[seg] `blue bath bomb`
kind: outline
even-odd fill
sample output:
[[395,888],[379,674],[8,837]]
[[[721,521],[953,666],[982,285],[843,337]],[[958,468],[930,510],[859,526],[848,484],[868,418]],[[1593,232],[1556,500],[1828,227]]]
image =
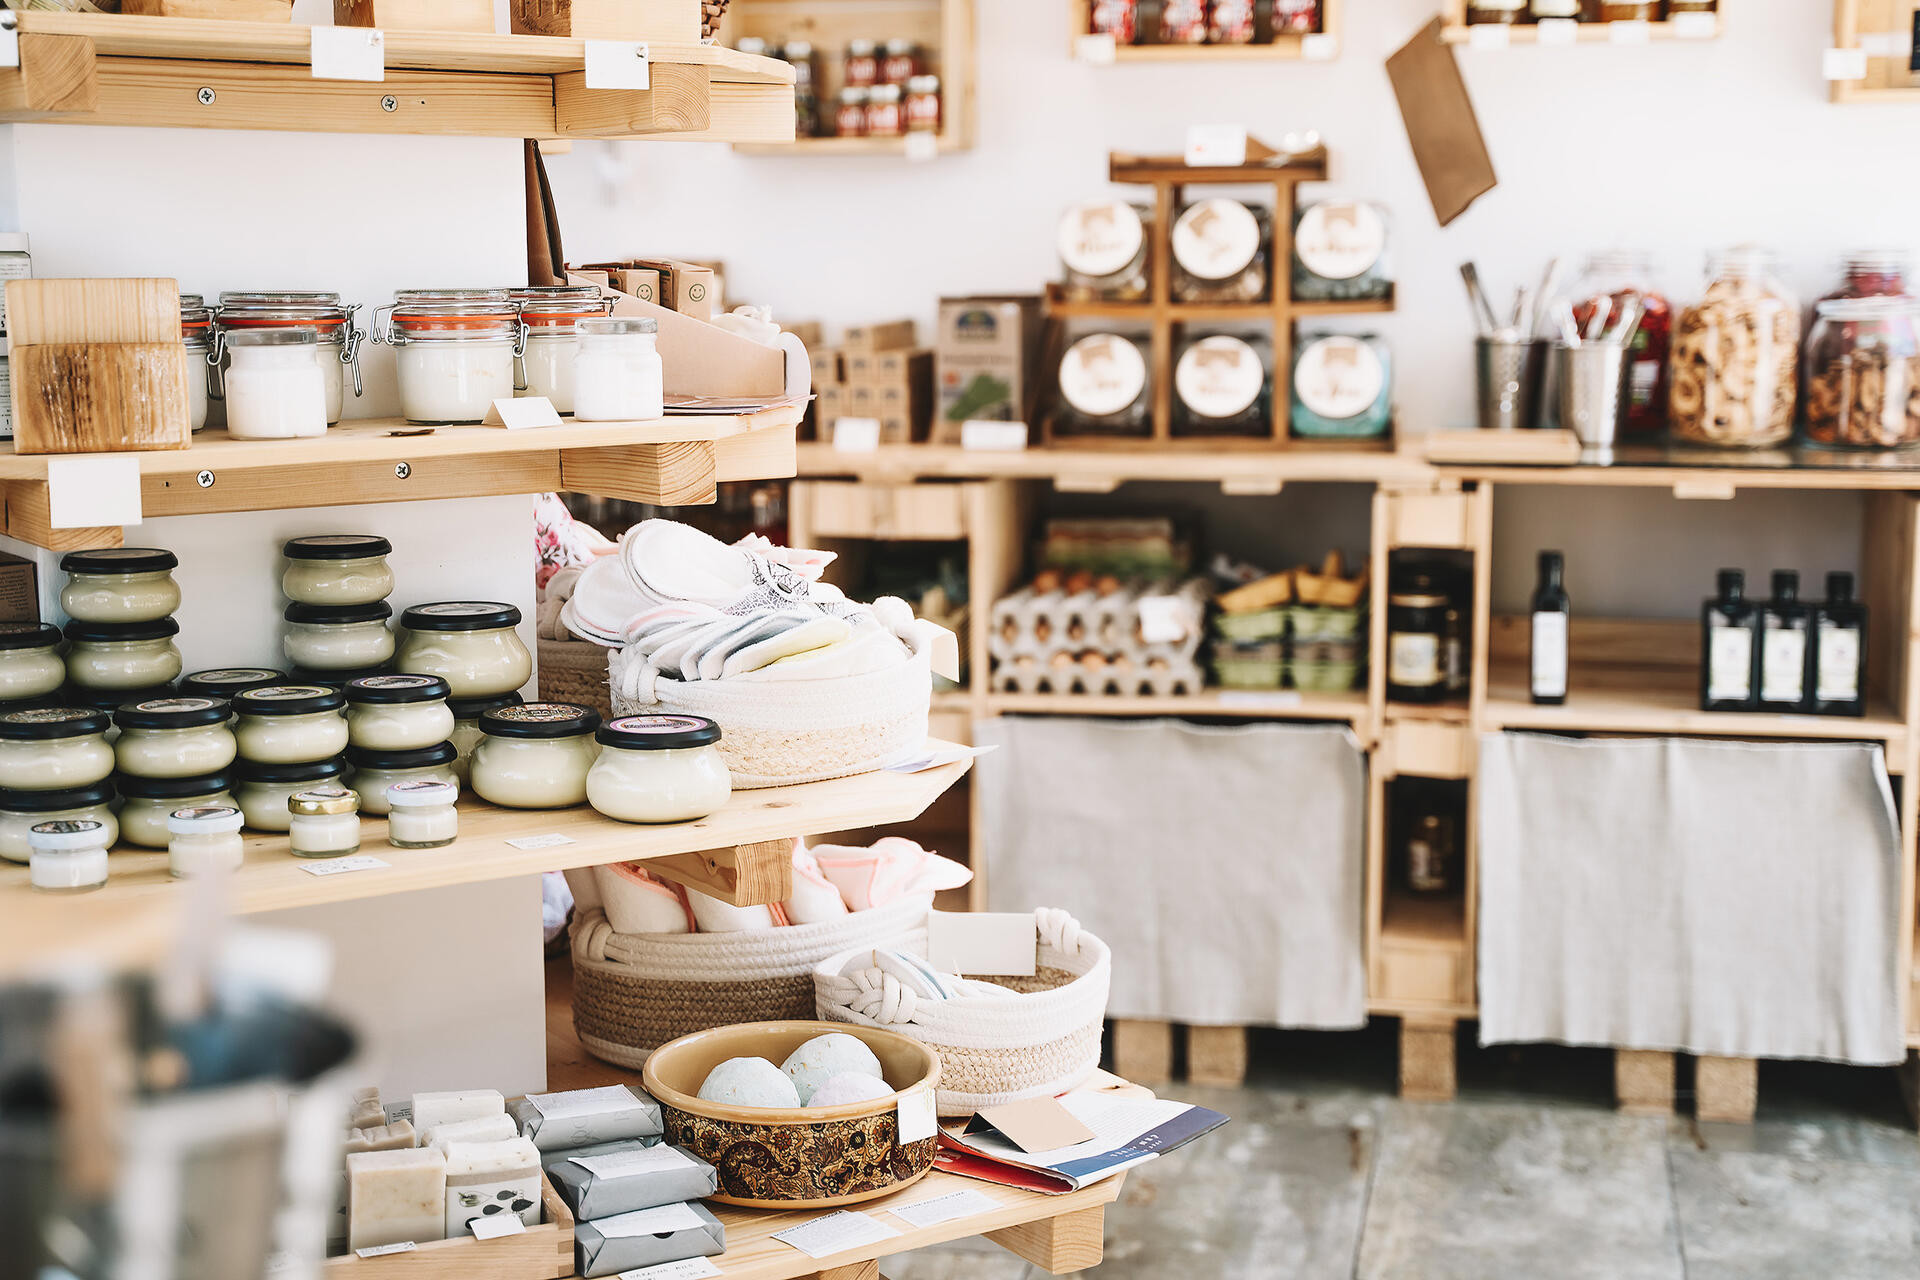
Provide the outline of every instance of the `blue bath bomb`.
[[889,1096],[895,1091],[879,1077],[857,1074],[840,1074],[828,1078],[815,1089],[805,1105],[809,1107],[828,1107],[875,1100]]
[[792,1080],[768,1060],[754,1057],[739,1057],[722,1062],[711,1071],[698,1091],[698,1097],[706,1101],[747,1107],[796,1108],[802,1104]]
[[864,1075],[882,1079],[883,1073],[878,1059],[863,1041],[846,1033],[831,1033],[810,1039],[793,1052],[782,1065],[781,1069],[797,1089],[802,1105],[809,1101],[815,1090],[832,1077],[842,1075]]

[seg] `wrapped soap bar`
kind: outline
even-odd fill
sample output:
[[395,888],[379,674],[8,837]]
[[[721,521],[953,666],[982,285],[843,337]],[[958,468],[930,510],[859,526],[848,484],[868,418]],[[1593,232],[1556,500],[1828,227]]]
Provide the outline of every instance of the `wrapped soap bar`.
[[597,1219],[705,1197],[717,1191],[717,1173],[711,1165],[681,1148],[667,1145],[650,1145],[647,1140],[630,1140],[550,1154],[544,1158],[548,1179],[579,1220]]
[[664,1129],[659,1104],[644,1092],[621,1084],[598,1088],[545,1094],[530,1094],[513,1105],[522,1133],[544,1152],[663,1134]]
[[438,1147],[444,1149],[453,1142],[496,1142],[519,1136],[514,1119],[504,1112],[442,1124],[421,1134],[420,1145]]
[[349,1110],[348,1127],[352,1129],[363,1129],[381,1126],[387,1122],[377,1087],[354,1090]]
[[653,1208],[575,1224],[576,1273],[590,1279],[635,1268],[705,1256],[716,1256],[725,1252],[725,1231],[722,1223],[700,1203],[683,1203]]
[[437,1150],[412,1148],[354,1153],[347,1156],[348,1200],[348,1247],[353,1250],[380,1245],[443,1239],[447,1197],[445,1160]]
[[409,1122],[403,1120],[388,1124],[380,1124],[350,1130],[345,1141],[347,1153],[414,1148],[417,1144],[415,1131]]
[[413,1096],[411,1120],[417,1133],[424,1133],[441,1125],[505,1112],[503,1096],[495,1089],[420,1093]]
[[530,1140],[521,1136],[495,1142],[453,1143],[445,1148],[445,1237],[458,1239],[468,1234],[471,1219],[512,1213],[527,1225],[538,1225],[541,1220],[540,1155]]

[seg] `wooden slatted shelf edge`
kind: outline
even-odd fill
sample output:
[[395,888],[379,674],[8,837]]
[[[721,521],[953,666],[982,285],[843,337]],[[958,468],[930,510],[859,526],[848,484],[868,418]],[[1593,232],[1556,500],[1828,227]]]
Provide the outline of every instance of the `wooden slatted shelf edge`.
[[[1677,25],[1671,21],[1653,21],[1642,24],[1594,23],[1580,23],[1574,30],[1575,43],[1617,43],[1629,45],[1635,42],[1635,36],[1618,37],[1611,28],[1627,24],[1637,29],[1644,24],[1647,37],[1654,40],[1689,39],[1700,40],[1717,39],[1724,29],[1716,17],[1713,33],[1698,35],[1690,33],[1684,24]],[[1518,45],[1541,45],[1538,26],[1526,24],[1503,24],[1509,44]],[[1443,42],[1451,44],[1468,44],[1473,40],[1474,26],[1460,23],[1446,26],[1442,31]]]
[[1368,707],[1366,691],[1326,693],[1285,690],[1238,691],[1209,688],[1190,695],[1053,694],[990,693],[986,699],[990,714],[1045,714],[1115,716],[1168,716],[1337,721],[1352,723],[1366,719]]

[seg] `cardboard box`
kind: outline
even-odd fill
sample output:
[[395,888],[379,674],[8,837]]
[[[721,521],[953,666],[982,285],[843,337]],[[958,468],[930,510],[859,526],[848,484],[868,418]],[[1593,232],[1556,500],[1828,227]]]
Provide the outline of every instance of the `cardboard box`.
[[855,384],[849,387],[845,402],[845,411],[848,416],[876,418],[880,416],[880,403],[878,389],[867,385]]
[[786,331],[794,334],[811,350],[825,345],[822,325],[819,321],[808,320],[788,323],[781,327]]
[[916,345],[916,328],[911,318],[848,327],[844,331],[842,346],[848,353],[861,352],[878,352],[911,348]]
[[660,300],[661,272],[648,268],[623,268],[613,273],[614,287],[642,301],[658,304]]
[[932,438],[938,443],[958,443],[962,423],[969,419],[1019,420],[1031,425],[1043,376],[1041,346],[1043,327],[1038,295],[996,295],[941,299],[935,349],[938,405]]
[[930,379],[932,373],[933,353],[930,349],[919,349],[882,352],[873,356],[874,380],[878,382],[903,383],[923,376]]
[[7,553],[0,553],[0,622],[40,622],[35,565],[30,560]]
[[846,349],[843,355],[844,381],[851,385],[873,385],[876,359],[876,353],[855,349]]
[[844,379],[842,355],[838,348],[809,346],[809,351],[812,373],[812,383],[815,390],[840,384]]
[[715,273],[711,267],[670,259],[636,259],[628,269],[650,269],[658,273],[659,306],[697,319],[710,321],[714,313],[718,292]]
[[915,443],[914,425],[908,417],[897,414],[882,414],[879,419],[881,427],[880,437],[881,443],[892,444]]
[[848,414],[845,388],[837,384],[817,388],[812,407],[817,439],[830,440],[833,423]]

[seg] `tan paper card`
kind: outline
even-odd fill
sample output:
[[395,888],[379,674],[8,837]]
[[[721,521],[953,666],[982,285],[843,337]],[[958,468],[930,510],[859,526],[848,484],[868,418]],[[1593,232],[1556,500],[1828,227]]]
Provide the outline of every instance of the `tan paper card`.
[[1453,50],[1441,40],[1441,20],[1437,17],[1387,60],[1387,70],[1395,91],[1416,162],[1427,187],[1439,225],[1446,226],[1498,183],[1492,163]]
[[979,1113],[979,1118],[989,1124],[1017,1146],[1029,1153],[1051,1151],[1093,1140],[1097,1135],[1063,1106],[1057,1098],[1045,1097],[989,1108]]

